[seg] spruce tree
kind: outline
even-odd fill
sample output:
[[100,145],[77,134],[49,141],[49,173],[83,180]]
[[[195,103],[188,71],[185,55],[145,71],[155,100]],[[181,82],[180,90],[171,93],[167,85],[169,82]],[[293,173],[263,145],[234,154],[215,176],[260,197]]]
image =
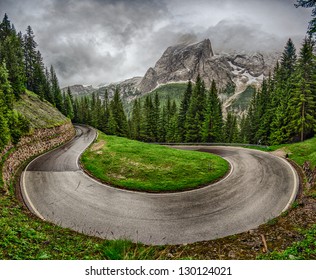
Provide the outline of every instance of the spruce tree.
[[55,103],[54,96],[52,90],[51,79],[49,70],[48,70],[46,66],[45,71],[45,75],[44,92],[44,98],[49,102],[54,105]]
[[40,52],[38,51],[37,50],[36,61],[36,62],[34,66],[33,80],[34,84],[33,86],[33,90],[40,98],[42,101],[45,97],[46,93],[45,94],[46,85],[46,81],[45,70],[43,60]]
[[9,76],[9,74],[7,70],[5,62],[4,64],[3,62],[1,66],[0,64],[0,89],[3,95],[3,100],[5,107],[3,108],[13,109],[13,105],[14,97],[12,88],[8,78]]
[[71,96],[68,91],[65,98],[65,106],[64,104],[66,115],[69,119],[73,120],[74,116],[73,102],[72,101]]
[[2,42],[8,37],[12,35],[15,31],[9,19],[7,14],[5,13],[4,17],[1,23],[0,24],[0,41]]
[[123,137],[128,135],[128,126],[126,116],[124,111],[122,102],[119,95],[119,88],[116,88],[113,99],[110,103],[110,107],[111,113],[109,118],[109,122],[111,121],[112,123],[108,125],[111,126],[111,130],[113,130],[115,135],[119,136],[123,136]]
[[295,4],[296,7],[313,8],[312,11],[312,19],[309,23],[308,29],[308,33],[310,36],[314,36],[316,32],[316,1],[314,0],[297,0],[297,4]]
[[159,127],[160,109],[160,100],[157,92],[156,92],[154,97],[153,108],[153,125],[152,129],[153,135],[153,141],[156,142],[158,141],[159,137]]
[[205,88],[204,83],[201,79],[199,75],[197,76],[196,82],[194,86],[186,119],[185,126],[186,133],[185,138],[186,142],[199,142],[202,140],[201,131],[202,125],[204,121],[205,113]]
[[179,110],[178,123],[179,141],[181,142],[185,141],[186,130],[185,127],[187,115],[189,107],[192,94],[192,84],[190,79],[187,85],[187,87],[182,99]]
[[37,49],[37,44],[34,39],[34,34],[32,28],[28,25],[26,32],[26,33],[23,38],[24,50],[25,73],[26,79],[26,86],[28,90],[34,91],[35,83],[34,76],[35,66],[37,62],[37,52],[36,47]]
[[20,35],[17,35],[6,14],[0,26],[0,63],[5,62],[9,74],[8,78],[11,84],[13,91],[17,100],[20,96],[25,90],[25,78],[24,61],[23,44]]
[[61,111],[63,106],[61,90],[60,89],[58,79],[54,69],[52,65],[51,64],[50,73],[50,78],[51,90],[54,101],[54,103],[53,103],[56,107],[57,109]]
[[131,121],[131,135],[132,139],[139,140],[141,140],[141,121],[142,123],[141,116],[141,104],[139,100],[137,99],[136,99],[133,104],[132,114]]
[[224,130],[224,141],[228,143],[235,143],[239,142],[239,132],[238,128],[237,119],[235,115],[234,115],[230,112],[228,112],[226,121],[224,127],[223,132]]
[[281,73],[281,77],[280,78],[285,81],[289,79],[290,76],[294,73],[296,61],[297,59],[296,53],[296,49],[292,40],[289,38],[287,42],[281,57],[280,68]]
[[292,97],[289,104],[289,108],[291,115],[291,121],[290,125],[292,134],[299,137],[300,141],[304,140],[306,136],[312,136],[316,128],[316,80],[316,59],[313,53],[314,45],[313,41],[309,38],[305,38],[303,45],[300,51],[300,56],[298,60],[298,64],[294,83],[292,91]]
[[204,121],[202,127],[202,142],[220,142],[222,139],[222,134],[223,122],[221,104],[217,94],[216,84],[213,79],[210,90],[208,92],[207,105],[205,113]]

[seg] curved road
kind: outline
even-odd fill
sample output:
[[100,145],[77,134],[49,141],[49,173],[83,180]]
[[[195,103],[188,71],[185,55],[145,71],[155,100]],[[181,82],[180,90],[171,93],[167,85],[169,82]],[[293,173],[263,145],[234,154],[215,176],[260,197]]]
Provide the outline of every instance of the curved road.
[[185,192],[160,194],[142,193],[118,189],[104,185],[87,176],[78,166],[78,160],[80,155],[94,139],[96,134],[95,130],[87,127],[76,126],[77,134],[74,140],[59,148],[37,158],[28,165],[22,175],[21,185],[23,198],[31,211],[41,218],[57,224],[89,235],[93,235],[109,239],[115,239],[124,238],[147,244],[179,244],[214,239],[242,232],[253,228],[277,216],[288,207],[295,197],[298,184],[297,174],[285,160],[263,152],[234,147],[187,147],[187,149],[199,149],[219,154],[231,163],[232,168],[230,173],[225,179],[207,187]]

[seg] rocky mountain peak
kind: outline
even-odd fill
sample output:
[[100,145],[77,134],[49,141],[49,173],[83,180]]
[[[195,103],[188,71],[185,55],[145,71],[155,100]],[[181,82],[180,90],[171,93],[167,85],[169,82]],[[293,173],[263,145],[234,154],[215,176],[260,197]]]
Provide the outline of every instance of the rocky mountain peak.
[[180,44],[168,47],[161,57],[156,63],[154,67],[149,68],[144,77],[140,83],[138,88],[141,93],[146,93],[151,91],[160,85],[175,82],[186,82],[190,80],[194,81],[199,74],[207,87],[210,87],[212,80],[215,80],[217,86],[220,91],[224,91],[228,87],[235,86],[236,91],[242,91],[249,85],[259,86],[264,76],[268,76],[269,72],[277,59],[277,55],[265,54],[257,52],[249,54],[242,53],[224,54],[224,53],[215,55],[212,48],[211,42],[208,38],[200,42],[192,44]]
[[198,43],[192,44],[181,44],[168,47],[156,64],[154,68],[149,68],[144,77],[139,87],[140,91],[144,93],[152,90],[161,84],[165,84],[170,82],[187,81],[190,79],[195,79],[199,70],[204,68],[205,62],[209,59],[214,56],[210,40],[206,39]]

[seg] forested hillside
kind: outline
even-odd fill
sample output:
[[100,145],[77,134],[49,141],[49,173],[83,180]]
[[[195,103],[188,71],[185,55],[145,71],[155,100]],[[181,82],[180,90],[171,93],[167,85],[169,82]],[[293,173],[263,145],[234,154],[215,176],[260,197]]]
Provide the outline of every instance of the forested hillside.
[[263,82],[261,90],[255,94],[250,106],[247,114],[241,121],[241,137],[243,142],[250,143],[276,144],[302,141],[315,135],[316,127],[316,60],[314,52],[315,44],[314,40],[310,37],[305,37],[297,57],[295,47],[290,38],[286,45],[280,61],[276,66],[273,73],[269,79]]
[[[32,91],[38,96],[40,100],[47,100],[59,110],[63,112],[66,107],[67,111],[71,112],[72,104],[69,97],[62,96],[57,77],[52,65],[49,70],[44,64],[42,56],[37,46],[32,28],[28,26],[25,34],[16,31],[14,26],[10,21],[6,13],[0,25],[0,151],[9,143],[17,143],[22,135],[28,134],[33,124],[30,115],[26,118],[26,111],[30,112],[27,107],[31,97],[30,91],[27,95],[26,90]],[[40,103],[49,111],[51,110],[45,107],[45,103]],[[52,121],[56,121],[51,115]],[[35,111],[41,109],[39,106]]]

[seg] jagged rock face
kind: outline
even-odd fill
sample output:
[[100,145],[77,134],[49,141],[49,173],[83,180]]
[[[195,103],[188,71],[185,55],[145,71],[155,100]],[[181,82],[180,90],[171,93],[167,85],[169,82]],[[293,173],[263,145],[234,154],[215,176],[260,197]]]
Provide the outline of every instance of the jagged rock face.
[[133,77],[133,78],[122,81],[121,82],[113,83],[103,87],[100,87],[97,91],[102,100],[105,92],[106,90],[110,99],[114,96],[114,95],[116,88],[118,88],[120,93],[120,96],[124,102],[129,102],[136,98],[140,94],[138,90],[139,85],[142,79],[142,77]]
[[263,76],[267,76],[272,67],[276,63],[276,58],[259,53],[254,53],[249,55],[243,54],[224,54],[214,55],[210,40],[208,39],[196,44],[186,45],[180,45],[169,47],[157,62],[154,68],[149,68],[139,86],[140,93],[146,93],[151,91],[159,85],[174,82],[185,82],[189,80],[195,80],[198,74],[204,80],[206,87],[210,87],[212,80],[215,80],[218,88],[223,91],[229,85],[239,85],[243,84],[247,87],[250,83],[259,85],[262,80]]
[[257,77],[263,74],[269,74],[264,72],[268,71],[267,70],[267,67],[266,67],[263,55],[259,53],[256,53],[249,56],[245,55],[236,55],[231,62],[236,66],[246,69],[249,73],[251,75],[255,77]]
[[149,68],[140,84],[139,88],[142,93],[149,92],[159,85],[171,82],[187,81],[196,79],[199,72],[201,76],[205,76],[205,70],[207,68],[207,60],[214,56],[210,40],[207,39],[199,43],[191,45],[182,45],[172,46],[168,48],[157,62],[154,68]]
[[[91,86],[77,85],[73,85],[69,87],[73,96],[83,95],[87,95],[95,91],[96,89]],[[62,92],[65,93],[67,92],[68,87],[64,87],[66,88],[62,88]]]

